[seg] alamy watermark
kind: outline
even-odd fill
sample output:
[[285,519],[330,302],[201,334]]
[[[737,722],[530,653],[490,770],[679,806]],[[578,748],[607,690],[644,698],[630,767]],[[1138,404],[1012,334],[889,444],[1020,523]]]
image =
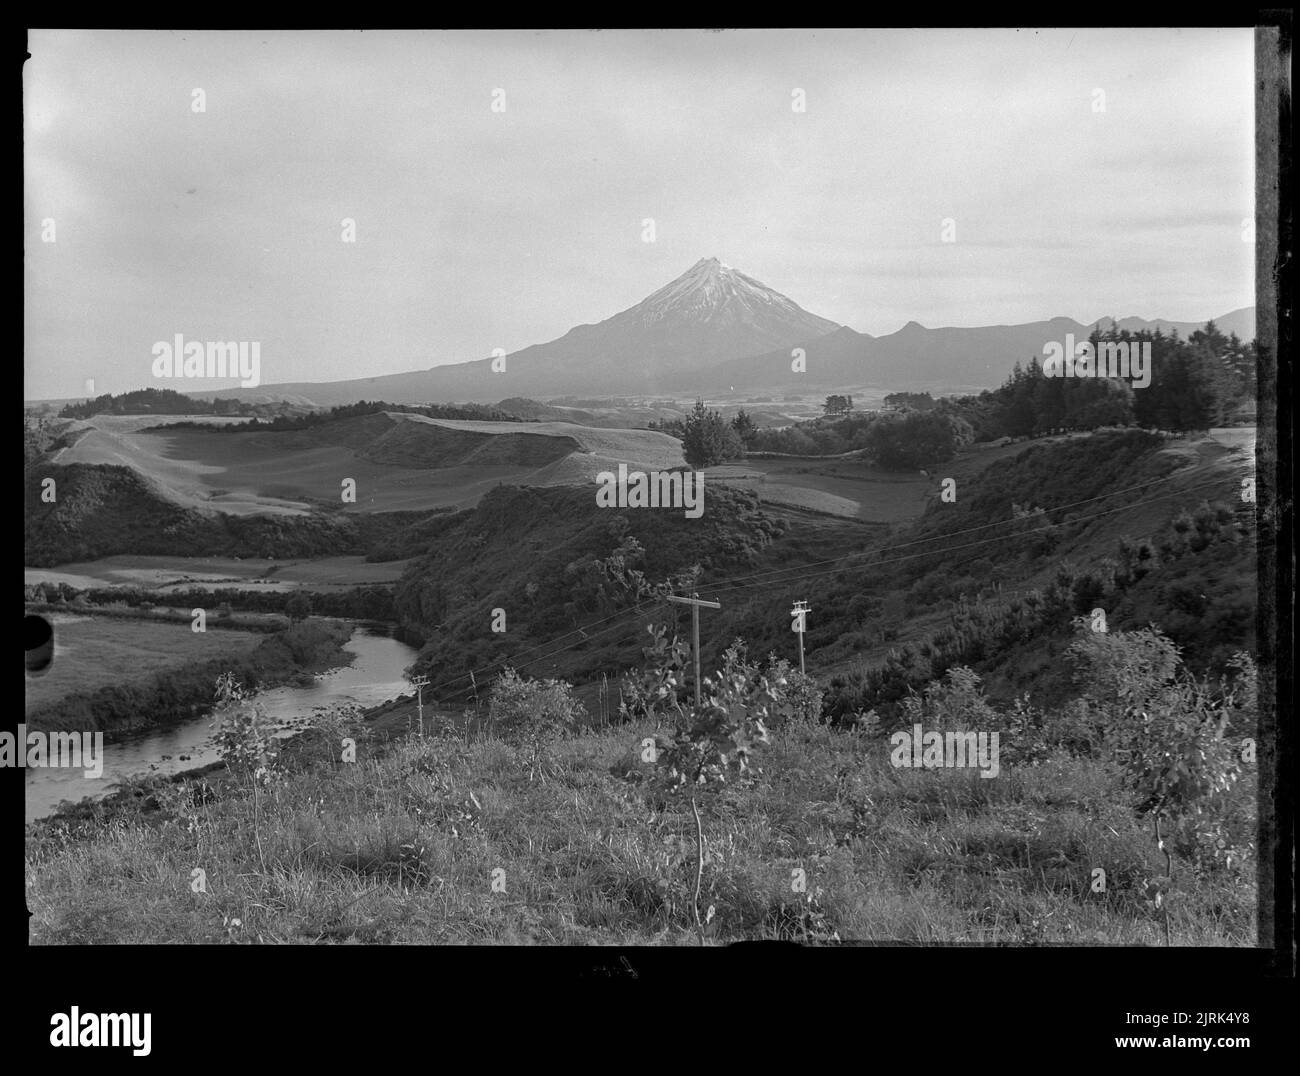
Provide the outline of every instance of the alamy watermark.
[[51,1018],[50,1045],[57,1047],[132,1047],[134,1056],[147,1056],[151,1051],[151,1013],[81,1013],[77,1006],[72,1006],[69,1013],[54,1013]]
[[37,731],[27,732],[25,724],[19,724],[17,734],[7,731],[0,732],[0,767],[83,768],[85,778],[100,778],[103,772],[103,732],[60,732],[48,733]]
[[152,347],[153,356],[152,373],[155,378],[240,378],[240,387],[251,388],[260,385],[260,341],[237,341],[184,342],[183,334],[177,333],[172,342],[158,341]]
[[704,509],[704,473],[695,471],[674,471],[628,472],[627,464],[620,464],[617,476],[611,471],[602,471],[595,477],[599,487],[596,493],[596,505],[603,508],[617,507],[621,508],[662,507],[684,508],[686,518],[700,518]]
[[891,754],[891,764],[897,768],[980,768],[980,778],[993,778],[999,775],[999,732],[923,731],[921,724],[915,724],[911,732],[901,731],[892,734],[889,741],[894,748]]
[[1129,379],[1133,389],[1148,387],[1151,381],[1151,343],[1131,341],[1103,341],[1095,348],[1088,339],[1075,344],[1074,334],[1067,334],[1064,345],[1057,341],[1049,341],[1042,347],[1046,360],[1041,366],[1044,377],[1052,377]]

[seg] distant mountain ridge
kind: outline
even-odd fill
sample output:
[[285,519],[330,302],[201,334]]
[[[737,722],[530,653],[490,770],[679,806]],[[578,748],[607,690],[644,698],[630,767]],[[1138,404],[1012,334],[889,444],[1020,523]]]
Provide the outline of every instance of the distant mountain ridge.
[[[844,327],[803,345],[808,383],[839,387],[872,382],[891,385],[897,390],[923,388],[942,391],[993,388],[1004,381],[1017,361],[1026,366],[1033,357],[1042,358],[1044,344],[1055,339],[1063,344],[1068,333],[1078,341],[1086,339],[1096,325],[1110,326],[1111,317],[1085,324],[1063,316],[1051,320],[1008,326],[926,328],[913,320],[892,335],[875,337]],[[798,383],[787,348],[717,365],[700,387],[705,390],[725,391],[733,386],[779,388]],[[1157,326],[1165,335],[1176,329],[1184,339],[1205,324],[1129,318],[1117,319],[1120,329],[1153,331]],[[1254,338],[1255,308],[1243,308],[1213,320],[1225,335],[1235,331],[1243,340]]]
[[[396,403],[491,402],[508,397],[549,398],[573,394],[623,396],[679,395],[786,387],[835,388],[871,385],[895,390],[922,389],[954,391],[997,387],[1015,364],[1041,355],[1046,341],[1086,337],[1093,326],[1064,317],[1018,325],[926,328],[913,320],[893,334],[873,337],[812,313],[767,285],[713,258],[705,258],[641,302],[598,323],[576,326],[557,339],[505,355],[504,371],[490,359],[434,367],[427,370],[336,382],[267,384],[251,390],[238,388],[189,394],[199,398],[236,397],[254,402],[283,400],[325,407],[367,399]],[[1250,306],[1215,318],[1222,331],[1253,339],[1255,312]],[[1126,317],[1118,320],[1120,328],[1175,330],[1185,336],[1201,327],[1200,323]],[[792,370],[794,348],[804,349],[805,371]]]

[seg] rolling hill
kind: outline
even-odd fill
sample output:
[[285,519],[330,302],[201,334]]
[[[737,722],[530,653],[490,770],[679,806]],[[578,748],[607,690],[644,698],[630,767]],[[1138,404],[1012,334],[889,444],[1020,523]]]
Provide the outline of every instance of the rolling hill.
[[[75,443],[59,452],[53,462],[62,465],[114,465],[132,468],[158,497],[186,510],[234,515],[307,515],[316,508],[337,508],[350,513],[427,510],[471,506],[497,484],[552,485],[594,480],[596,473],[626,463],[630,469],[667,469],[683,465],[679,441],[654,431],[592,428],[559,421],[504,423],[436,419],[400,412],[382,412],[323,423],[306,429],[219,432],[215,429],[149,428],[150,420],[137,417],[98,416],[78,424]],[[356,502],[343,503],[340,484],[348,477],[356,482]]]
[[[1254,515],[1232,510],[1252,462],[1247,449],[1212,438],[1165,439],[1142,431],[1123,430],[1049,439],[995,453],[971,453],[953,466],[961,493],[955,505],[941,502],[931,487],[927,506],[885,529],[830,516],[811,516],[759,498],[754,489],[711,487],[709,511],[697,521],[672,513],[598,510],[580,489],[497,489],[476,509],[440,519],[394,590],[403,625],[426,640],[419,664],[444,683],[472,667],[507,662],[534,676],[561,676],[580,682],[635,662],[651,619],[675,616],[674,608],[647,606],[639,617],[624,581],[628,570],[642,571],[652,583],[699,563],[699,596],[721,601],[701,639],[706,665],[715,668],[725,646],[741,635],[755,653],[795,654],[787,610],[795,598],[810,601],[807,666],[825,681],[885,666],[904,643],[917,647],[916,684],[942,674],[939,650],[928,645],[963,609],[980,608],[994,625],[1009,607],[1027,633],[962,653],[999,694],[1068,688],[1071,668],[1061,657],[1076,609],[1045,607],[1031,592],[1048,593],[1065,565],[1104,577],[1123,537],[1152,543],[1163,569],[1096,593],[1077,583],[1070,600],[1104,605],[1117,631],[1156,623],[1167,629],[1197,670],[1220,666],[1228,652],[1253,646]],[[1180,540],[1180,513],[1196,513],[1204,501],[1228,504],[1227,518],[1210,520],[1201,539]],[[510,610],[509,634],[494,633],[482,609]],[[1043,517],[1016,514],[1032,498],[1032,508],[1061,508]]]

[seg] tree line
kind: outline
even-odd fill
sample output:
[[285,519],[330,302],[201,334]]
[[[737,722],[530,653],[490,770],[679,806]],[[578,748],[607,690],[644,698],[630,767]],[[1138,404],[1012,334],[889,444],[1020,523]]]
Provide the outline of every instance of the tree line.
[[[255,418],[243,423],[232,423],[219,426],[202,425],[201,428],[222,433],[260,431],[283,431],[309,429],[339,420],[387,412],[418,414],[425,417],[458,420],[511,422],[516,423],[522,421],[519,417],[491,406],[472,403],[460,404],[397,404],[380,401],[362,400],[352,404],[339,405],[329,409],[296,415],[282,414],[265,421]],[[169,424],[169,428],[200,427],[197,423],[180,422]]]
[[682,440],[684,458],[694,468],[743,458],[748,450],[799,456],[837,455],[860,450],[875,465],[892,470],[910,470],[944,462],[969,443],[1042,435],[1053,431],[1135,426],[1181,433],[1207,430],[1226,423],[1255,400],[1258,343],[1244,343],[1234,334],[1224,335],[1212,321],[1183,340],[1176,331],[1118,329],[1113,319],[1107,329],[1098,325],[1088,337],[1096,354],[1103,343],[1123,343],[1131,349],[1150,347],[1150,383],[1137,389],[1125,378],[1050,376],[1036,356],[1025,366],[1017,362],[1002,387],[975,395],[934,400],[928,393],[897,392],[885,398],[893,413],[851,412],[851,396],[828,396],[825,416],[781,428],[757,428],[743,409],[729,424],[698,400],[685,419],[649,425]]
[[151,414],[181,415],[185,414],[242,415],[272,414],[276,410],[273,405],[247,403],[236,398],[225,399],[199,400],[170,389],[145,388],[117,395],[104,394],[80,403],[68,403],[57,413],[60,418],[83,419],[100,414],[134,415]]
[[1036,357],[1025,367],[1018,362],[1002,387],[954,402],[974,428],[976,440],[1036,435],[1055,429],[1093,429],[1103,426],[1136,426],[1182,432],[1209,430],[1230,420],[1234,412],[1255,399],[1258,343],[1244,343],[1234,334],[1224,336],[1212,321],[1183,340],[1174,332],[1118,330],[1113,320],[1108,330],[1094,329],[1088,338],[1095,351],[1103,343],[1123,343],[1132,349],[1149,345],[1151,357],[1150,384],[1137,389],[1124,379],[1049,377]]

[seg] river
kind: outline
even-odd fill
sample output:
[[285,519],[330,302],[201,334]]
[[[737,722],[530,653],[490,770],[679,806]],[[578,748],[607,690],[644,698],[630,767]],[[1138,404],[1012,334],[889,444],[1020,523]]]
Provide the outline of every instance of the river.
[[[175,725],[125,736],[115,743],[105,744],[103,774],[97,779],[86,777],[81,769],[34,767],[26,769],[26,818],[28,822],[49,815],[63,799],[78,801],[87,796],[97,799],[110,792],[114,783],[127,776],[151,772],[170,774],[216,762],[220,756],[206,743],[212,732],[208,714]],[[281,686],[261,692],[257,697],[272,721],[309,716],[316,708],[352,705],[370,707],[410,691],[402,672],[415,658],[416,650],[376,630],[358,626],[344,649],[355,655],[352,664],[323,672],[308,686]],[[178,757],[183,754],[190,757],[184,762]]]

